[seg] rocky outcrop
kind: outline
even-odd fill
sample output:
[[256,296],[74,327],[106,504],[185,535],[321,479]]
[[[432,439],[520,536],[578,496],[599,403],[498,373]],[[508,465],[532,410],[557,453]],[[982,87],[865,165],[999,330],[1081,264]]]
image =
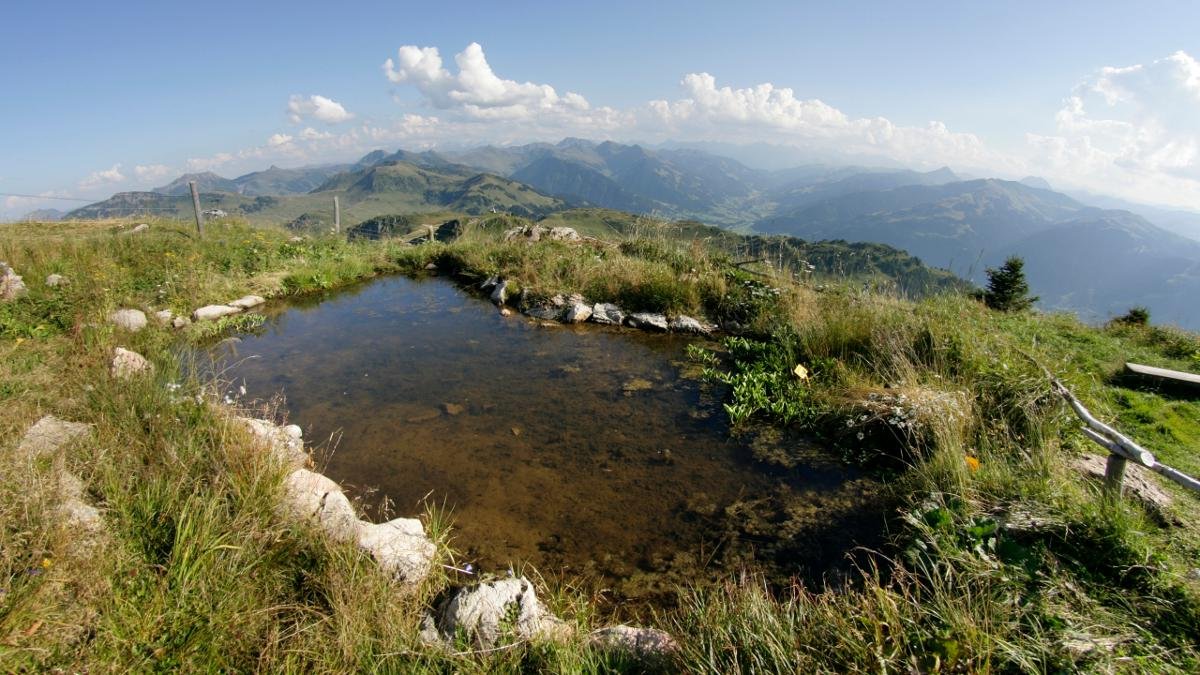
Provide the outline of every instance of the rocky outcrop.
[[5,262],[0,262],[0,301],[10,301],[15,299],[26,293],[27,289],[23,281],[21,276],[16,274],[14,270]]
[[111,313],[108,317],[109,323],[130,332],[137,332],[146,327],[147,323],[146,315],[142,311],[134,309],[122,309]]
[[110,376],[119,379],[128,379],[153,372],[153,365],[143,356],[135,352],[117,346],[113,352],[113,356],[110,366]]
[[193,313],[192,318],[196,321],[210,321],[242,312],[241,308],[228,305],[209,305],[196,309]]
[[165,309],[154,312],[152,316],[153,316],[157,324],[161,326],[171,326],[175,317],[173,312],[169,309]]
[[511,577],[460,589],[425,618],[421,635],[427,643],[444,646],[451,644],[457,635],[463,634],[469,637],[478,648],[488,649],[504,641],[562,638],[569,634],[569,627],[543,607],[537,597],[532,583],[523,577]]
[[503,237],[506,242],[516,241],[537,242],[543,239],[555,241],[577,242],[583,239],[574,228],[566,227],[555,227],[549,228],[539,225],[529,225],[504,231]]
[[117,234],[124,235],[128,235],[139,234],[148,231],[150,226],[146,223],[142,223],[136,225],[130,229],[126,230],[120,230]]

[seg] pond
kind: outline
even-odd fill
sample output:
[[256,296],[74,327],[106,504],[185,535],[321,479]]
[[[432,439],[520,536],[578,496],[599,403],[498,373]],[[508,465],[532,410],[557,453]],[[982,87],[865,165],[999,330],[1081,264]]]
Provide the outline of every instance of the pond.
[[[416,516],[427,502],[451,509],[459,561],[493,573],[527,562],[544,574],[593,579],[628,596],[648,593],[670,575],[694,578],[704,569],[712,574],[755,559],[786,575],[821,575],[882,522],[880,508],[863,508],[875,495],[870,483],[817,451],[812,463],[783,472],[756,461],[749,442],[731,437],[717,392],[687,374],[686,346],[693,338],[590,325],[573,327],[502,315],[486,301],[468,295],[446,280],[388,277],[319,298],[270,306],[262,329],[213,349],[233,390],[245,384],[247,400],[280,400],[289,422],[301,425],[325,472],[382,517],[385,503],[397,515]],[[781,534],[805,539],[788,549],[771,540]]]

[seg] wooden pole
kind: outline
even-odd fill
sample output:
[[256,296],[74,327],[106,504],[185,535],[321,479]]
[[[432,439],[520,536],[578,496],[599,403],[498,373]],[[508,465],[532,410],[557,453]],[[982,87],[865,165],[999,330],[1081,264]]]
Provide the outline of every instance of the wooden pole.
[[189,181],[189,186],[193,204],[197,231],[200,236],[204,235],[203,226],[203,219],[200,208],[200,204],[196,181]]
[[1123,491],[1123,482],[1127,459],[1117,454],[1109,454],[1106,464],[1106,468],[1104,482],[1105,491],[1116,496],[1120,496]]
[[334,202],[335,229],[335,233],[340,233],[340,210],[339,197],[335,195],[333,198]]

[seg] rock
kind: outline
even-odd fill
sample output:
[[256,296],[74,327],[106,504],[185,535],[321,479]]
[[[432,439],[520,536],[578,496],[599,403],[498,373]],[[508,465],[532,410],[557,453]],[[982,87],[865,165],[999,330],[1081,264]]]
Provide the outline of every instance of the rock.
[[288,239],[289,243],[299,243],[304,241],[306,239],[302,236],[294,236]]
[[108,318],[109,322],[123,329],[133,332],[137,332],[143,329],[147,324],[147,317],[142,311],[134,309],[121,309],[110,314]]
[[167,309],[154,312],[153,316],[157,323],[162,326],[168,326],[172,324],[175,317],[172,311],[168,309]]
[[451,416],[456,416],[462,413],[465,409],[464,405],[446,402],[442,404],[442,408],[445,413]]
[[429,574],[436,551],[435,545],[426,536],[420,520],[414,519],[398,518],[386,523],[379,524],[359,523],[357,535],[358,546],[369,552],[386,573],[405,583],[418,583]]
[[193,319],[197,321],[204,321],[215,320],[227,316],[242,312],[241,308],[225,305],[208,305],[195,310],[193,313]]
[[611,303],[597,303],[592,306],[592,310],[590,320],[596,323],[608,325],[619,325],[623,323],[626,317],[625,313],[616,305]]
[[117,346],[113,351],[113,358],[110,365],[110,373],[112,377],[119,379],[129,379],[136,376],[153,372],[154,366],[143,356],[135,352]]
[[503,239],[506,242],[515,241],[521,239],[531,242],[536,242],[540,240],[543,234],[547,232],[546,228],[536,225],[529,225],[510,229],[504,232]]
[[126,230],[122,230],[117,234],[124,235],[129,235],[142,233],[148,231],[150,224],[142,223],[136,225],[130,229]]
[[627,323],[634,328],[663,331],[667,331],[669,327],[668,319],[663,314],[649,313],[633,313],[627,316]]
[[172,321],[172,326],[177,329],[181,329],[191,324],[191,320],[189,318],[182,316],[176,316]]
[[450,644],[459,633],[468,636],[478,648],[487,649],[496,646],[503,637],[513,640],[549,639],[564,636],[569,630],[561,621],[546,611],[538,600],[532,583],[522,577],[514,577],[484,583],[457,591],[435,612],[427,617],[421,637],[439,644]]
[[431,262],[426,265],[424,269],[428,271],[437,271],[438,269],[437,265],[435,263]]
[[507,290],[510,283],[506,280],[500,280],[495,286],[490,296],[490,300],[496,305],[501,306],[507,301]]
[[665,656],[678,651],[678,643],[670,634],[656,629],[617,625],[596,630],[589,635],[587,642],[589,646],[600,649],[625,651],[640,658]]
[[680,315],[669,321],[669,329],[674,332],[681,332],[708,335],[712,332],[712,328],[696,319],[685,315]]
[[552,321],[557,321],[563,314],[563,309],[550,305],[537,305],[529,308],[525,310],[525,314],[536,319]]
[[233,417],[235,421],[243,426],[273,457],[287,468],[293,470],[307,467],[311,461],[304,449],[301,429],[295,425],[280,427],[266,420],[242,417]]
[[335,482],[323,475],[301,468],[292,472],[284,479],[284,499],[281,507],[285,514],[297,519],[315,522],[321,530],[333,539],[344,540],[356,538],[359,530],[358,520],[352,505]]
[[565,320],[569,323],[579,323],[588,320],[592,315],[592,306],[581,302],[577,302],[569,307],[565,316]]
[[69,280],[61,274],[51,274],[46,277],[45,285],[49,287],[54,287],[65,286],[69,284]]
[[[1167,520],[1172,520],[1168,515],[1174,499],[1151,476],[1151,472],[1143,467],[1131,461],[1126,464],[1124,479],[1124,494],[1135,498],[1157,515]],[[1076,470],[1093,479],[1103,481],[1107,463],[1105,456],[1088,453],[1081,456],[1072,458],[1069,462]]]
[[485,292],[486,292],[494,288],[500,281],[498,276],[493,275],[488,278],[480,284],[479,288]]
[[51,415],[45,415],[26,431],[19,444],[17,450],[18,455],[32,460],[44,455],[52,453],[69,443],[89,434],[92,428],[90,424],[71,422],[63,420]]
[[10,301],[26,293],[27,289],[23,281],[21,276],[16,274],[14,270],[6,263],[0,261],[0,301]]
[[266,300],[262,297],[257,295],[247,295],[228,303],[228,306],[240,309],[249,309],[264,304]]
[[556,294],[550,298],[549,303],[556,307],[560,308],[564,308],[567,304],[567,300],[560,294]]
[[575,229],[568,227],[554,227],[549,230],[547,237],[551,240],[558,241],[578,241],[582,238]]
[[510,316],[514,313],[512,310],[506,307],[502,307],[500,310],[500,315],[506,317]]

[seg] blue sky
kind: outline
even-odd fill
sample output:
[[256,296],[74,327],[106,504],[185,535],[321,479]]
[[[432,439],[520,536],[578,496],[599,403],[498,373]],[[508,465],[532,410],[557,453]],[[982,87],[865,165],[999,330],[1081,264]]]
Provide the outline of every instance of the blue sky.
[[[566,134],[622,140],[711,140],[792,144],[820,159],[844,156],[924,167],[946,164],[976,173],[1010,176],[1038,173],[1057,183],[1148,201],[1200,208],[1200,3],[754,2],[458,3],[137,3],[17,2],[0,9],[0,192],[94,197],[161,184],[188,169],[209,168],[228,177],[276,163],[285,166],[348,159],[371,149],[556,139]],[[440,70],[428,58],[405,66],[400,47],[437,48]],[[0,218],[53,203],[0,198]],[[486,68],[462,70],[454,61],[473,42]],[[381,65],[390,57],[395,62],[390,80]],[[337,108],[314,102],[321,95]]]

